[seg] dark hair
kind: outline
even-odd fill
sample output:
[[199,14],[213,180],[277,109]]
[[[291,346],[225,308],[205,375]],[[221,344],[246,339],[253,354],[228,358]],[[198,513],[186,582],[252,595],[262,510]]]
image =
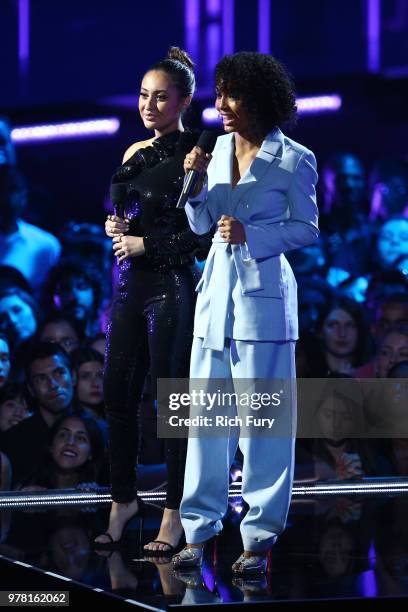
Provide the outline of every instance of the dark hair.
[[349,298],[342,296],[337,296],[330,300],[320,309],[320,313],[316,323],[316,332],[321,333],[324,322],[328,315],[335,309],[341,309],[348,313],[353,319],[357,328],[357,336],[356,349],[353,355],[353,366],[359,366],[368,361],[372,353],[372,343],[367,322],[364,315],[364,312],[360,304]]
[[31,348],[25,361],[25,377],[27,382],[29,383],[31,366],[33,362],[39,359],[45,359],[51,357],[61,357],[64,363],[71,372],[73,369],[71,360],[68,354],[59,344],[52,342],[39,342]]
[[[392,294],[394,296],[399,293],[404,294],[408,291],[408,282],[403,273],[398,270],[392,269],[394,270],[381,270],[373,274],[366,291],[366,306],[371,310],[376,308],[378,303],[383,301],[387,296]],[[397,286],[401,286],[400,290]]]
[[13,297],[16,296],[29,305],[33,311],[35,317],[38,323],[40,316],[40,311],[39,307],[34,298],[31,294],[25,291],[20,287],[13,285],[6,286],[0,287],[0,299],[11,296]]
[[75,370],[78,371],[82,364],[94,361],[99,363],[103,365],[104,361],[104,357],[99,352],[94,349],[90,347],[82,347],[84,348],[79,348],[72,352],[70,356]]
[[184,51],[177,47],[170,47],[167,58],[152,65],[148,72],[153,70],[162,71],[169,75],[180,93],[180,96],[184,98],[193,95],[195,88],[195,78],[193,70],[194,63],[188,54]]
[[[74,258],[86,261],[97,269],[102,275],[109,274],[113,261],[111,240],[108,239],[100,226],[92,223],[81,223],[70,221],[65,224],[59,233],[59,237],[62,247],[63,259]],[[106,282],[103,286],[104,291],[108,296],[110,293],[110,284]]]
[[[56,421],[50,429],[48,436],[48,450],[47,455],[43,463],[35,473],[30,476],[29,481],[30,483],[49,488],[55,488],[57,485],[58,467],[53,460],[51,456],[50,449],[52,443],[58,431],[66,420],[72,418],[76,418],[82,421],[89,437],[91,458],[82,466],[78,468],[78,483],[83,482],[98,482],[101,471],[105,450],[102,433],[95,420],[89,416],[72,414],[63,416]],[[28,481],[23,484],[27,485]]]
[[378,309],[379,308],[386,305],[393,304],[408,305],[408,294],[406,293],[393,293],[383,297],[377,304],[376,308]]
[[15,383],[7,383],[0,391],[0,406],[6,402],[13,399],[20,398],[27,402],[28,398],[27,390],[25,385],[21,383],[13,382]]
[[404,360],[397,363],[390,369],[388,373],[387,378],[404,378],[404,379],[408,378],[408,360]]
[[[35,318],[37,327],[41,319],[41,312],[38,305],[35,300],[33,296],[25,291],[20,287],[10,285],[6,286],[0,287],[0,300],[6,297],[17,297],[27,304],[31,309]],[[6,336],[11,349],[15,349],[15,343],[16,339],[14,335],[7,330],[6,331]]]
[[86,279],[93,288],[94,302],[93,315],[97,315],[101,304],[103,293],[103,280],[99,271],[85,260],[80,258],[68,258],[61,261],[50,270],[44,289],[44,300],[46,307],[52,307],[53,303],[53,297],[57,288],[58,283],[65,277],[74,277]]
[[280,127],[287,122],[294,122],[297,112],[295,91],[290,77],[283,65],[270,55],[253,52],[240,52],[232,55],[226,55],[217,65],[215,71],[215,79],[217,88],[242,100],[244,106],[249,113],[256,129],[268,132],[275,128]]
[[11,287],[17,287],[29,294],[31,294],[32,289],[29,283],[21,272],[13,266],[9,265],[0,265],[0,292],[3,288],[5,289]]
[[47,318],[43,320],[37,331],[36,337],[38,338],[38,341],[46,326],[52,324],[57,324],[61,322],[65,322],[74,330],[78,337],[80,344],[85,338],[85,334],[82,326],[71,316],[62,312],[52,312]]
[[385,331],[381,340],[379,344],[379,348],[380,350],[385,341],[386,337],[393,333],[401,335],[408,338],[408,324],[400,324],[396,324],[391,326]]

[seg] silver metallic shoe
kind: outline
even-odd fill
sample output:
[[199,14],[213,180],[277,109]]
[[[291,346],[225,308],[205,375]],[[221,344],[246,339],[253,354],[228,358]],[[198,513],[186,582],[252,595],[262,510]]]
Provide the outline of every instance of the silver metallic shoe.
[[197,547],[188,547],[186,546],[177,554],[173,556],[172,560],[173,566],[176,569],[190,568],[201,567],[203,558],[203,552],[204,548],[203,546]]
[[248,557],[246,557],[242,554],[232,566],[232,570],[233,574],[238,575],[246,575],[265,574],[267,570],[267,566],[268,560],[267,556],[256,555]]

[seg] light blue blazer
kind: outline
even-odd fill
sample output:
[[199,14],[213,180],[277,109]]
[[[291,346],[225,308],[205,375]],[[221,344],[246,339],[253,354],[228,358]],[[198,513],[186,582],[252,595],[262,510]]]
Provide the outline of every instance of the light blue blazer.
[[256,157],[236,186],[232,189],[232,173],[235,142],[233,133],[218,138],[208,170],[208,179],[199,195],[189,200],[185,208],[191,229],[198,234],[204,234],[224,215],[234,216],[244,225],[247,243],[240,245],[230,245],[224,242],[217,229],[201,279],[196,288],[198,293],[195,318],[194,335],[205,339],[202,347],[223,350],[225,336],[242,340],[283,341],[298,339],[297,308],[297,285],[291,268],[283,253],[313,243],[318,237],[318,212],[316,204],[315,185],[317,181],[316,160],[311,151],[287,137],[278,129],[267,135]]

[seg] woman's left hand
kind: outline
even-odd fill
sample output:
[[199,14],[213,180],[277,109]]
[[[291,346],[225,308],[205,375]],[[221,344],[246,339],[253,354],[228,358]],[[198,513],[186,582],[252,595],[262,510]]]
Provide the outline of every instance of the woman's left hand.
[[145,252],[144,242],[142,237],[133,236],[125,235],[119,235],[121,236],[114,237],[112,241],[113,245],[113,249],[119,263],[123,261],[125,258],[132,257],[142,256]]
[[230,244],[243,244],[246,240],[245,229],[241,222],[235,218],[227,215],[222,215],[220,219],[217,223],[220,235],[224,240]]

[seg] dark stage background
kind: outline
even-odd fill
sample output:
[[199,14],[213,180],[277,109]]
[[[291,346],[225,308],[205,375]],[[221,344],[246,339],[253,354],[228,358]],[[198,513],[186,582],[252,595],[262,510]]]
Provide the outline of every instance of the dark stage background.
[[[61,223],[70,219],[102,223],[104,218],[103,204],[112,171],[119,164],[125,147],[145,134],[136,110],[139,81],[147,67],[165,54],[170,45],[186,46],[189,41],[198,64],[199,88],[189,122],[199,125],[202,107],[212,104],[211,66],[226,50],[262,50],[260,18],[268,21],[268,50],[287,65],[295,79],[299,96],[339,92],[344,104],[339,112],[302,116],[291,136],[315,150],[319,165],[333,150],[344,149],[357,153],[369,167],[375,158],[388,154],[405,157],[408,132],[406,117],[406,92],[408,68],[408,6],[405,0],[370,1],[366,0],[276,0],[265,2],[254,0],[218,1],[190,0],[164,0],[151,3],[134,0],[0,0],[0,113],[7,115],[15,126],[116,115],[121,121],[120,130],[113,136],[52,143],[20,144],[18,148],[19,163],[30,184],[30,203],[27,218],[56,233]],[[188,24],[188,13],[197,6],[198,29]],[[23,29],[25,4],[29,11],[28,25]],[[233,16],[224,15],[232,7]],[[24,55],[24,44],[28,44],[28,52]]]

